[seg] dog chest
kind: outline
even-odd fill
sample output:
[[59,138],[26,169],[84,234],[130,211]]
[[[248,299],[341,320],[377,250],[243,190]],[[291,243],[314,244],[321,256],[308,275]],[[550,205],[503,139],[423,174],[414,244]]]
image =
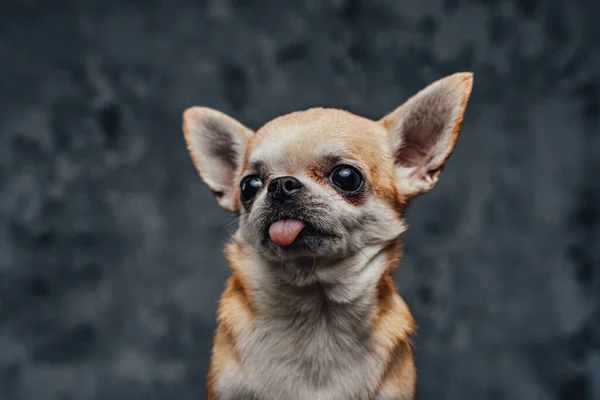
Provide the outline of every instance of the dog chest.
[[281,398],[302,400],[306,399],[325,400],[364,398],[365,394],[375,387],[383,371],[385,362],[385,354],[374,345],[364,320],[338,312],[331,315],[292,315],[287,318],[261,321],[241,339],[237,343],[250,381],[255,390],[266,398],[276,399]]

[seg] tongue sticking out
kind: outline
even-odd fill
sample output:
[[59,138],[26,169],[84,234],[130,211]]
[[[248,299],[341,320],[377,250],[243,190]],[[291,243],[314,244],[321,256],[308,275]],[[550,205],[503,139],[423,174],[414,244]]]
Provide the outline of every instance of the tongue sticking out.
[[269,234],[272,241],[277,244],[284,246],[293,243],[305,226],[303,222],[299,220],[291,219],[277,221],[272,224],[269,229]]

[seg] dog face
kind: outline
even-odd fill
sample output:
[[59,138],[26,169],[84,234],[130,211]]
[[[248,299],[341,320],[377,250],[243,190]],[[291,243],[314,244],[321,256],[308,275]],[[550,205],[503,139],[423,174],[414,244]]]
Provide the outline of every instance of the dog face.
[[215,110],[194,106],[184,112],[184,134],[195,166],[222,206],[240,216],[239,237],[268,260],[289,260],[342,259],[369,246],[384,244],[398,237],[405,229],[402,210],[409,199],[432,188],[455,144],[472,86],[472,73],[460,73],[439,80],[418,93],[401,106],[376,122],[341,110],[317,108],[289,114],[270,121],[255,133],[235,120]]

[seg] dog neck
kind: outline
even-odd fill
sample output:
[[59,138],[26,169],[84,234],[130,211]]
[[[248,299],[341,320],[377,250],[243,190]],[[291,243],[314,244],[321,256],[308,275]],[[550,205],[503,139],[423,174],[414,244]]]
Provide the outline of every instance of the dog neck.
[[391,277],[391,272],[400,260],[400,239],[383,244],[364,248],[343,258],[319,259],[308,257],[302,260],[284,260],[277,262],[266,260],[262,255],[240,241],[235,234],[233,240],[226,246],[226,254],[233,273],[232,279],[240,282],[237,286],[241,295],[257,316],[270,319],[285,318],[298,313],[308,316],[322,313],[334,307],[340,312],[346,309],[351,310],[351,319],[367,317],[386,305],[396,293]]

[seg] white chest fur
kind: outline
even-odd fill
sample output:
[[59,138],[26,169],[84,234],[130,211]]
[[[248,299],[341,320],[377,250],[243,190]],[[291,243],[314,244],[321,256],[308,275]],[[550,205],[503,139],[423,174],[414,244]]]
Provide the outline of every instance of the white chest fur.
[[[333,285],[312,285],[301,289],[283,288],[272,283],[254,286],[253,295],[258,313],[236,339],[236,349],[241,359],[243,368],[231,362],[228,373],[221,374],[216,386],[234,388],[239,393],[250,393],[264,400],[361,400],[369,398],[380,381],[385,369],[389,354],[374,339],[372,325],[377,281],[383,267],[380,257],[374,257],[356,269],[346,270],[349,286],[339,281]],[[257,280],[262,274],[257,272],[251,277]]]
[[372,339],[358,321],[343,321],[338,309],[337,313],[312,317],[292,315],[286,320],[264,321],[238,343],[242,356],[248,378],[253,390],[265,399],[316,400],[336,400],[365,399],[370,389],[375,387],[385,368],[385,354],[378,350]]

